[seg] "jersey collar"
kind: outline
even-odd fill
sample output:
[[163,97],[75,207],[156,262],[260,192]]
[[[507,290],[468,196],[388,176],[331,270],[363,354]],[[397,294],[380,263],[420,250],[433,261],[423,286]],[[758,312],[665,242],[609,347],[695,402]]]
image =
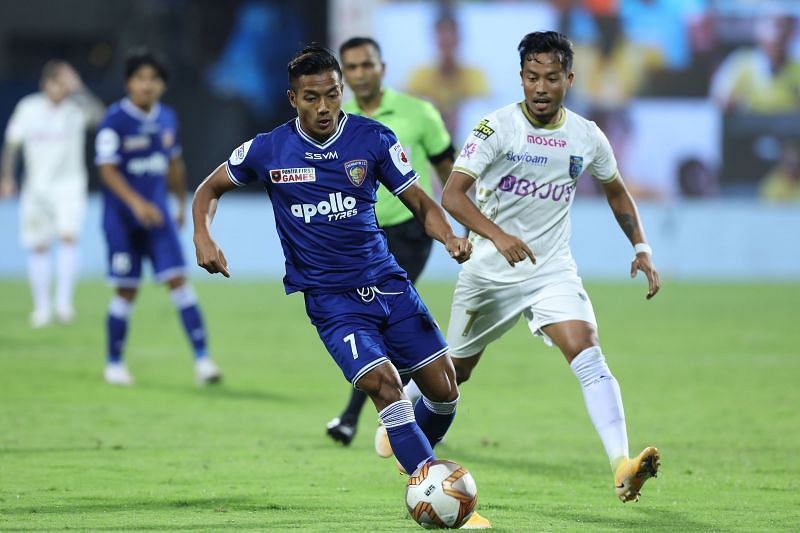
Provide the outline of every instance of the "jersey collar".
[[301,138],[302,138],[314,146],[319,149],[325,149],[334,143],[341,135],[348,117],[348,115],[344,110],[340,110],[340,115],[339,122],[336,130],[331,137],[330,137],[322,144],[319,143],[303,131],[298,116],[295,120],[296,129]]
[[563,126],[566,120],[567,110],[563,106],[560,108],[562,112],[561,116],[555,124],[544,124],[536,119],[530,114],[524,101],[519,103],[519,106],[526,118],[534,127],[551,130],[557,129]]
[[162,106],[158,102],[153,106],[149,112],[145,112],[132,103],[129,98],[124,98],[120,104],[121,109],[136,119],[143,121],[154,120],[160,112]]
[[359,106],[357,100],[353,99],[351,102],[351,112],[378,120],[378,117],[386,114],[390,114],[396,112],[396,91],[388,87],[382,87],[382,93],[380,103],[373,113],[369,115],[361,108]]

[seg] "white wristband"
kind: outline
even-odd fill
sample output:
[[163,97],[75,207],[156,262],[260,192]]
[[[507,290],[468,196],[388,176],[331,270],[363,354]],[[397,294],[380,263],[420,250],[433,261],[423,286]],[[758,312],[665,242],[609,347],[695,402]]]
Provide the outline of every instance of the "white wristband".
[[635,254],[644,253],[645,253],[652,256],[652,249],[648,244],[644,243],[638,243],[634,245],[634,248]]

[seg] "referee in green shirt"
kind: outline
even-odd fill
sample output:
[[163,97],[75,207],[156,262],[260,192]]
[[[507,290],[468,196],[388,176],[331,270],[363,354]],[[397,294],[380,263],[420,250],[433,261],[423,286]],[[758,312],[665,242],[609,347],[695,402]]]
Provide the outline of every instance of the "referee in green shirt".
[[[394,131],[420,177],[418,184],[431,196],[431,165],[435,168],[438,178],[444,183],[452,170],[454,159],[454,149],[440,113],[429,103],[382,86],[385,69],[378,42],[368,37],[353,37],[340,46],[340,57],[345,81],[355,96],[355,100],[348,101],[342,107],[345,112],[367,116],[384,124]],[[416,282],[429,257],[432,241],[403,203],[382,186],[378,189],[375,209],[378,223],[386,234],[389,248],[400,266],[406,271],[411,282]],[[358,389],[353,389],[350,400],[344,412],[327,424],[327,432],[330,437],[348,446],[355,434],[359,416],[367,396]]]

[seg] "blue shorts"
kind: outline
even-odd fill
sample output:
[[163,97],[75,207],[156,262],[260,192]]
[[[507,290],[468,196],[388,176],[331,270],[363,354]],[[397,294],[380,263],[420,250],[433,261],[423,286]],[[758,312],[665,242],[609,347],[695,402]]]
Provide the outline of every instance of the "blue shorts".
[[448,347],[438,326],[411,283],[404,279],[391,279],[374,286],[334,294],[305,293],[306,310],[320,337],[348,381],[355,385],[364,374],[384,362],[391,362],[401,374],[414,372],[447,353]]
[[108,247],[107,260],[109,282],[115,287],[128,288],[138,287],[142,274],[142,263],[144,258],[149,258],[156,278],[160,283],[186,274],[186,266],[176,228],[174,223],[167,213],[164,218],[164,223],[161,227],[149,229],[143,227],[130,220],[123,214],[110,213],[107,208],[103,226]]

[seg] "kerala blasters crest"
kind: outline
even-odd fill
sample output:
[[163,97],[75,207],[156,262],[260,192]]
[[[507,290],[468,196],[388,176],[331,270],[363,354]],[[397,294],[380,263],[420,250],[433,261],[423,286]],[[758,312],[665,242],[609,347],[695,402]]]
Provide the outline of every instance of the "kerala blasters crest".
[[344,166],[349,179],[356,187],[361,186],[367,176],[368,161],[361,159],[344,162]]
[[570,156],[569,170],[569,174],[572,179],[577,179],[580,175],[583,169],[583,156],[574,156]]

